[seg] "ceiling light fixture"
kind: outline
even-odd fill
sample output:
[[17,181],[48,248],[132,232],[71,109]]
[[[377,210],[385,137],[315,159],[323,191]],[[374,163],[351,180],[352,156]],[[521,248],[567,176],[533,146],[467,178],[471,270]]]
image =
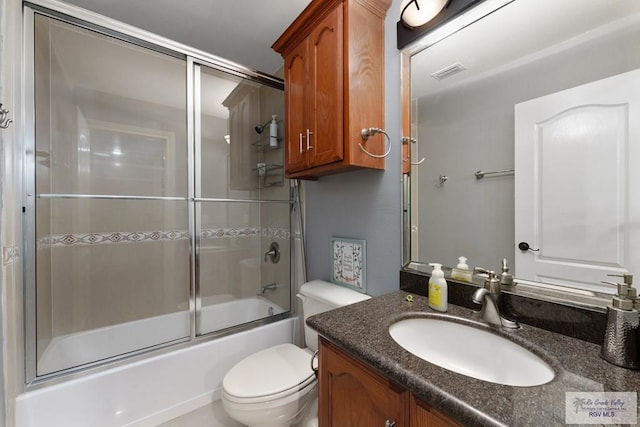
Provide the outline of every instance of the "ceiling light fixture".
[[450,0],[403,0],[400,6],[401,8],[400,21],[407,27],[411,29],[422,26],[433,19],[435,17],[449,4]]

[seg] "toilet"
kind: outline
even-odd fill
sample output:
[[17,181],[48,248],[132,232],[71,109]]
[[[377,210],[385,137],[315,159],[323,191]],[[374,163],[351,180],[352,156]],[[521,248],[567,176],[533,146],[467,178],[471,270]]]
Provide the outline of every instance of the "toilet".
[[[306,348],[304,349],[290,343],[278,345],[262,350],[247,357],[239,362],[228,371],[222,382],[222,406],[231,418],[250,427],[287,427],[294,424],[304,427],[317,427],[317,381],[311,366],[313,353],[317,350],[317,333],[304,324]],[[303,317],[305,321],[309,316],[368,299],[369,296],[332,283],[316,280],[303,284],[297,297],[302,301]]]

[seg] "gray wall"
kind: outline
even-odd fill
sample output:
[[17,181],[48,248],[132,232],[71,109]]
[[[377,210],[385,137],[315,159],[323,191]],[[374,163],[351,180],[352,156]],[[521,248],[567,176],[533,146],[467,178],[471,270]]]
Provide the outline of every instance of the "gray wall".
[[351,172],[321,178],[315,182],[306,182],[306,233],[307,279],[330,279],[330,238],[335,237],[366,239],[367,260],[366,277],[368,294],[375,296],[391,292],[399,288],[398,280],[402,257],[401,246],[401,108],[400,85],[400,53],[396,47],[396,23],[399,18],[400,0],[394,0],[387,14],[385,25],[385,129],[391,138],[392,150],[386,161],[385,171],[369,170]]

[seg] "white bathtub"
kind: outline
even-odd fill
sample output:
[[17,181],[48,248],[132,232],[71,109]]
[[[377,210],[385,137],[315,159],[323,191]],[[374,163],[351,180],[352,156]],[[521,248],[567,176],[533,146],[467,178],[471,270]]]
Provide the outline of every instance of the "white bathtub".
[[221,303],[216,303],[214,300],[205,298],[203,301],[203,308],[201,309],[200,328],[204,333],[222,330],[239,324],[246,323],[273,315],[285,312],[283,308],[260,296],[256,297],[226,301]]
[[[38,361],[37,366],[38,376],[100,360],[183,338],[189,335],[189,311],[183,311],[119,324],[61,336],[53,338]],[[284,312],[284,309],[266,299],[259,296],[243,299],[235,299],[230,295],[220,295],[215,297],[205,298],[201,312],[200,329],[204,333],[212,332]]]
[[[219,399],[221,383],[226,372],[242,358],[254,352],[280,343],[293,342],[297,325],[295,318],[289,318],[190,347],[151,357],[100,372],[21,394],[16,401],[16,427],[49,427],[154,426]],[[91,342],[99,342],[94,336]]]

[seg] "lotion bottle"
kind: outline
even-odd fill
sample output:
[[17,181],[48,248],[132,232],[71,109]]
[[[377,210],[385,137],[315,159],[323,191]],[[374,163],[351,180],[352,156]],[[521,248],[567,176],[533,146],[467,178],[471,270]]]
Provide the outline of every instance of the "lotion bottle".
[[272,115],[272,120],[270,124],[270,133],[269,146],[272,148],[277,148],[278,146],[278,137],[276,115]]
[[428,283],[428,299],[429,305],[432,309],[443,312],[447,312],[448,300],[448,294],[447,283],[444,278],[444,274],[441,268],[443,266],[438,263],[430,263],[429,265],[433,267],[430,279]]

